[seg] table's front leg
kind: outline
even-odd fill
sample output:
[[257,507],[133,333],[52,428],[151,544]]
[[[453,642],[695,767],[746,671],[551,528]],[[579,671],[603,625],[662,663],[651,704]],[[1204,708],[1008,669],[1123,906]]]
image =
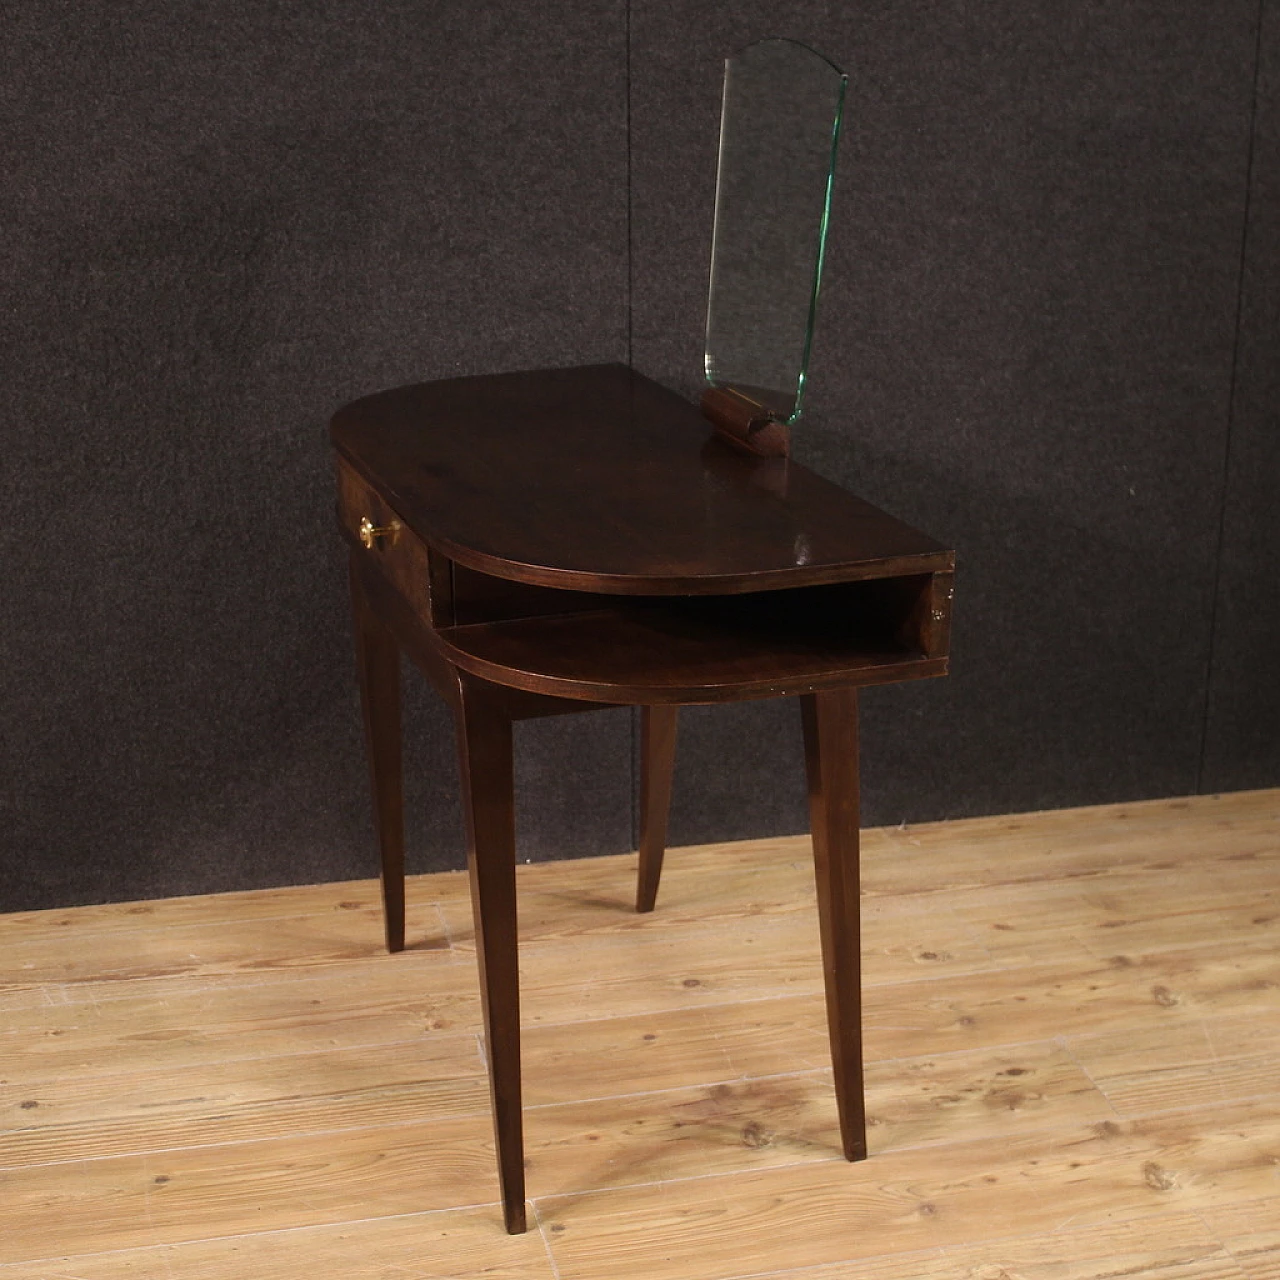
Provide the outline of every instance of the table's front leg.
[[460,673],[456,713],[463,805],[467,831],[468,860],[493,1114],[505,1224],[512,1235],[526,1231],[522,1122],[513,781],[512,722],[491,686]]
[[850,1162],[867,1157],[862,1057],[859,880],[859,776],[857,690],[850,688],[805,695],[801,699],[828,1020],[843,1151]]
[[356,653],[371,784],[375,832],[380,852],[386,940],[389,952],[403,950],[405,937],[405,902],[400,671],[400,649],[393,635],[372,608],[363,586],[357,552],[353,552],[349,569]]

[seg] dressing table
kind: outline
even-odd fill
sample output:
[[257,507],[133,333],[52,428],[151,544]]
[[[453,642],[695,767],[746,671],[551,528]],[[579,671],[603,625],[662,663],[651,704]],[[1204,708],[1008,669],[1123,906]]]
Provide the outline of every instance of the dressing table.
[[861,687],[942,675],[947,669],[954,553],[784,456],[754,457],[714,435],[700,408],[621,364],[431,381],[371,395],[342,408],[332,420],[340,526],[350,545],[350,582],[389,948],[404,946],[404,864],[400,739],[400,654],[409,655],[450,705],[455,719],[502,1201],[508,1231],[525,1230],[520,1071],[512,742],[514,720],[630,705],[642,708],[642,791],[638,910],[654,907],[663,852],[678,706],[766,698],[798,698],[803,722],[827,1006],[843,1152],[850,1161],[865,1157],[859,976],[857,691]]

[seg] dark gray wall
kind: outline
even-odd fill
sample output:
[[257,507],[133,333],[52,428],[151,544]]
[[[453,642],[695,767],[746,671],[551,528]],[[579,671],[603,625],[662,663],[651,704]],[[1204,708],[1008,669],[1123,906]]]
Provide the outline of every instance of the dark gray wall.
[[[96,11],[34,0],[9,8],[2,73],[5,403],[0,638],[0,910],[372,874],[373,864],[324,422],[336,405],[375,388],[447,374],[618,359],[690,392],[698,374],[723,54],[764,34],[805,38],[851,71],[849,113],[802,459],[959,548],[954,676],[865,697],[866,820],[882,822],[1280,783],[1277,682],[1266,664],[1280,623],[1270,572],[1280,550],[1276,525],[1280,21],[1275,0],[1082,4],[694,4],[687,0],[569,3],[543,11],[519,4],[118,4]],[[766,705],[685,712],[672,837],[677,842],[804,829],[795,708]],[[633,724],[625,711],[519,727],[522,844],[531,858],[617,851],[632,843]],[[439,705],[409,681],[412,868],[455,866],[462,855],[450,728]]]

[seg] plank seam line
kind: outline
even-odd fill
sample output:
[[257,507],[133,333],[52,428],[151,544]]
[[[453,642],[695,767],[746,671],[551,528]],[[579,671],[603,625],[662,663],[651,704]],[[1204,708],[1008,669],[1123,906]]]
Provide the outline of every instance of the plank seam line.
[[542,1218],[538,1205],[535,1200],[532,1204],[534,1219],[537,1226],[552,1273],[555,1280],[560,1280],[560,1271],[553,1252],[548,1232]]
[[461,955],[447,914],[437,902],[433,907],[444,933],[448,946],[448,950],[451,955]]
[[1108,1093],[1097,1081],[1069,1042],[1067,1036],[1057,1037],[1057,1042],[1089,1083],[1101,1097],[1116,1118],[1120,1120],[1128,1119],[1121,1114]]
[[[1236,1237],[1237,1243],[1235,1247],[1213,1229],[1207,1215],[1213,1208],[1234,1207],[1240,1205],[1269,1205],[1275,1202],[1275,1197],[1256,1197],[1243,1201],[1233,1201],[1227,1206],[1219,1206],[1201,1207],[1192,1211],[1204,1225],[1206,1232],[1218,1242],[1220,1246],[1241,1271],[1245,1273],[1249,1280],[1253,1280],[1254,1274],[1249,1268],[1251,1263],[1256,1265],[1258,1258],[1243,1250],[1238,1254],[1235,1248],[1240,1247],[1241,1237]],[[1261,1233],[1247,1232],[1244,1237]],[[1275,1249],[1267,1249],[1266,1253],[1275,1253]]]

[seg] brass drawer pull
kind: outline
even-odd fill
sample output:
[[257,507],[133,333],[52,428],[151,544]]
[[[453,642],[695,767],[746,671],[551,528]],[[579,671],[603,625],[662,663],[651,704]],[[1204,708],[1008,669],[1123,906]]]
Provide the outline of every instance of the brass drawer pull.
[[401,528],[401,522],[394,519],[388,524],[384,526],[375,526],[369,516],[364,516],[361,520],[358,532],[360,541],[366,549],[372,550],[381,538],[386,537],[392,545]]

